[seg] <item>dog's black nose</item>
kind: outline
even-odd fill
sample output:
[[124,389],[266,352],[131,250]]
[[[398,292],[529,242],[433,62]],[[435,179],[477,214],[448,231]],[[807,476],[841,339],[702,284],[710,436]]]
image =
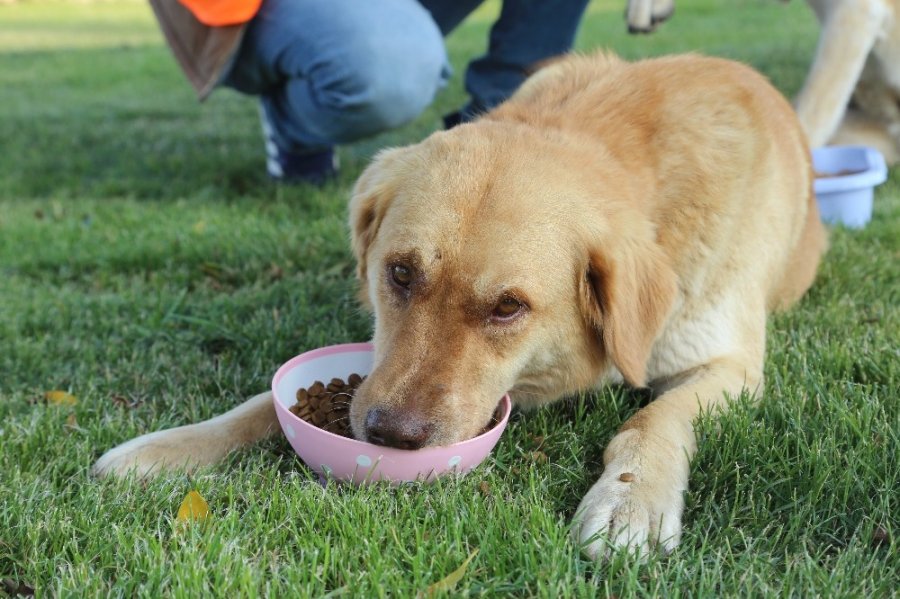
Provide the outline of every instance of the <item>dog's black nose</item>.
[[434,427],[422,417],[408,411],[380,409],[372,409],[367,413],[365,426],[366,438],[370,443],[383,446],[410,450],[419,449],[426,444]]

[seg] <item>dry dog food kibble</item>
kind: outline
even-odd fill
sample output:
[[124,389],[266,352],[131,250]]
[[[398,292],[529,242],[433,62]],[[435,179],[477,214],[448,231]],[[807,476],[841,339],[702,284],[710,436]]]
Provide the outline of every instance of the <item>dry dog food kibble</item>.
[[817,178],[835,178],[853,175],[865,172],[864,170],[843,169],[835,172],[825,172],[815,171],[813,175]]
[[[326,431],[349,438],[353,438],[349,417],[350,406],[357,389],[366,378],[355,373],[348,377],[347,382],[339,378],[334,378],[327,384],[317,380],[309,388],[300,388],[296,393],[296,403],[289,408],[291,412],[303,420]],[[502,408],[498,406],[488,424],[478,434],[483,434],[498,424],[502,419]]]
[[486,426],[478,433],[479,436],[487,432],[492,429],[501,422],[503,414],[502,411],[502,406],[498,405],[493,414],[490,420]]
[[349,376],[347,382],[339,378],[333,378],[327,385],[320,381],[316,381],[308,388],[299,388],[296,394],[296,403],[288,409],[300,418],[326,431],[350,438],[353,436],[349,420],[349,410],[355,391],[365,378],[355,373]]

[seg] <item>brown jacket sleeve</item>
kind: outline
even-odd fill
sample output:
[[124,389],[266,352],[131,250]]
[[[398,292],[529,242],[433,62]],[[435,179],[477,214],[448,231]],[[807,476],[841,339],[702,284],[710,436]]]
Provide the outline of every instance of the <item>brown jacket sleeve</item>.
[[185,74],[197,93],[198,99],[202,101],[212,92],[238,48],[247,24],[218,27],[210,27],[199,22],[188,9],[176,0],[149,0],[168,44]]

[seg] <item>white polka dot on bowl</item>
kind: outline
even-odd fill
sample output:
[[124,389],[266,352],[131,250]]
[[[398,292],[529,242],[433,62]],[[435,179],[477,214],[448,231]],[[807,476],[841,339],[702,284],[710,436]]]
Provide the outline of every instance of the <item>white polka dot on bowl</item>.
[[290,439],[294,439],[296,437],[296,433],[294,429],[291,425],[287,424],[284,429],[287,437]]
[[462,457],[457,455],[452,457],[448,460],[448,466],[452,468],[457,466],[462,460]]
[[357,456],[356,461],[357,464],[362,467],[367,467],[371,466],[372,462],[371,457],[362,454]]

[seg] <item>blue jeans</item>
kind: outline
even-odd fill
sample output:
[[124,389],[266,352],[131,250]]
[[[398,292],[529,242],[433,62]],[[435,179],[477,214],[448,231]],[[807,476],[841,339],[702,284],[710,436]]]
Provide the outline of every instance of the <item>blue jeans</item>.
[[[394,128],[416,118],[431,102],[452,74],[442,39],[479,5],[483,0],[265,0],[259,13],[249,25],[239,51],[221,84],[259,97],[271,140],[283,151],[302,154],[315,152]],[[588,0],[505,0],[500,17],[491,29],[488,53],[468,66],[465,86],[472,99],[462,112],[467,119],[507,99],[525,78],[528,67],[536,62],[569,50]]]

